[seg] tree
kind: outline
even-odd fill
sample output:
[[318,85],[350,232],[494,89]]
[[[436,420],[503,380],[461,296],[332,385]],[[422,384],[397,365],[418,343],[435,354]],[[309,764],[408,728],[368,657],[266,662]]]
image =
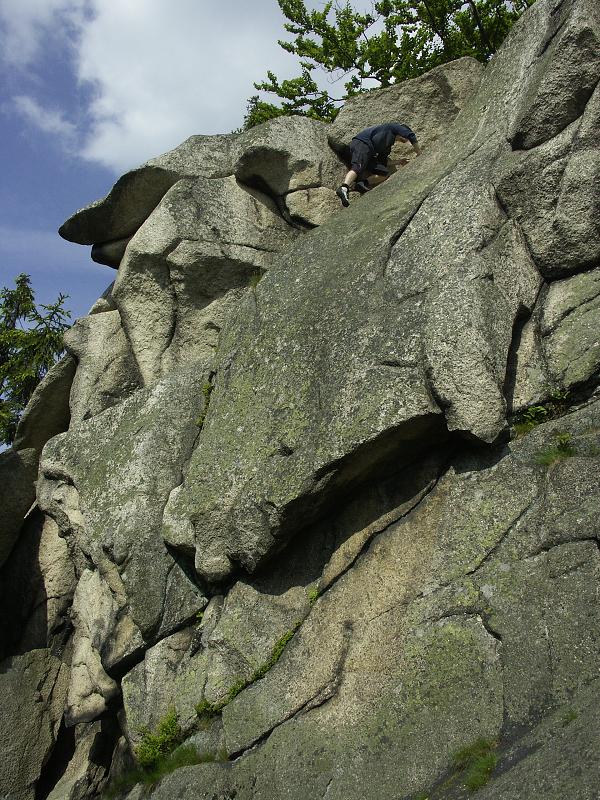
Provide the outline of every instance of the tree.
[[64,352],[63,333],[69,326],[70,312],[63,308],[67,295],[60,294],[53,304],[36,306],[29,275],[21,274],[16,278],[14,290],[4,287],[0,292],[0,442],[7,445],[12,444],[20,417],[35,388],[49,369]]
[[[329,0],[320,11],[307,9],[305,0],[276,0],[287,21],[283,27],[293,36],[292,41],[278,41],[281,47],[300,58],[301,74],[297,78],[280,81],[270,70],[265,81],[254,84],[255,88],[275,95],[281,102],[280,107],[260,101],[258,95],[250,99],[248,112],[244,125],[246,129],[282,113],[305,115],[328,121],[335,117],[339,103],[375,84],[382,87],[419,75],[440,64],[465,56],[471,56],[485,62],[496,52],[514,22],[535,0],[373,0],[371,13],[356,12],[348,0]],[[325,72],[331,82],[344,81],[344,93],[336,99],[317,85],[314,75],[316,69]]]

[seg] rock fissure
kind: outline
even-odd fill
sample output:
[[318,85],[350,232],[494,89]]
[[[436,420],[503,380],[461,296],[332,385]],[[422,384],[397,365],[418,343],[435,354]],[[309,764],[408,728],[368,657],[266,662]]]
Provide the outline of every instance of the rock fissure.
[[334,697],[338,691],[343,677],[343,671],[349,649],[353,623],[347,622],[343,626],[343,641],[341,649],[333,669],[333,676],[325,683],[307,700],[297,707],[289,711],[285,716],[242,749],[231,754],[231,760],[236,760],[242,757],[250,751],[265,744],[274,732],[287,722],[324,705]]
[[323,594],[330,591],[354,566],[369,550],[376,538],[381,536],[393,526],[415,511],[435,488],[446,470],[442,467],[437,477],[429,483],[427,487],[420,492],[412,500],[408,509],[404,508],[399,514],[397,509],[387,513],[379,520],[369,526],[369,531],[360,548],[342,570],[331,579],[322,590]]
[[164,254],[163,261],[167,275],[167,283],[169,290],[172,306],[170,313],[171,315],[171,323],[161,352],[158,358],[159,363],[173,343],[177,330],[179,315],[179,301],[175,285],[172,279],[172,270],[169,262],[169,258],[182,243],[185,239],[182,237],[178,237],[171,244]]

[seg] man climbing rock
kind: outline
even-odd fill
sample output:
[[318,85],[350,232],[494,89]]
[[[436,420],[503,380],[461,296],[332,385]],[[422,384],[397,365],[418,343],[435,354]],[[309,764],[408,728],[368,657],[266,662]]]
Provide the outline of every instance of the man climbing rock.
[[363,194],[371,188],[367,179],[371,175],[381,176],[384,180],[389,176],[390,172],[387,166],[389,154],[393,145],[396,141],[409,141],[417,155],[421,155],[421,150],[414,132],[407,125],[391,122],[364,129],[353,138],[350,145],[351,157],[351,168],[347,173],[343,183],[336,191],[344,207],[349,206],[349,193],[353,186],[359,193]]

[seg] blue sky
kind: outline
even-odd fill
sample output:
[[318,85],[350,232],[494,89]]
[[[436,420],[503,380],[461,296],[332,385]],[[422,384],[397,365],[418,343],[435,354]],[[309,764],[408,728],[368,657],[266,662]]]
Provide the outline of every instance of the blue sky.
[[[88,248],[64,242],[55,231],[73,211],[106,194],[118,176],[127,170],[175,146],[190,135],[229,132],[241,124],[248,97],[255,92],[252,83],[263,79],[268,68],[282,78],[299,74],[295,59],[277,45],[277,38],[286,38],[281,12],[274,0],[55,0],[0,0],[0,131],[2,146],[0,197],[0,286],[12,285],[18,272],[30,273],[38,302],[52,302],[60,291],[71,296],[67,303],[75,318],[84,314],[115,276],[114,270],[91,262]],[[356,7],[369,7],[368,0],[361,1]],[[311,0],[314,8],[323,3]]]

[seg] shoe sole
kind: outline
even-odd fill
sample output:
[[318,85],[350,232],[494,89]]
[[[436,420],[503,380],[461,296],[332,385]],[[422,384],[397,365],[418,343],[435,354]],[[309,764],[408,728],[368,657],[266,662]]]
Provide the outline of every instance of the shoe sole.
[[341,202],[344,207],[348,207],[349,205],[349,201],[345,195],[345,193],[340,189],[336,189],[336,195],[340,198]]

